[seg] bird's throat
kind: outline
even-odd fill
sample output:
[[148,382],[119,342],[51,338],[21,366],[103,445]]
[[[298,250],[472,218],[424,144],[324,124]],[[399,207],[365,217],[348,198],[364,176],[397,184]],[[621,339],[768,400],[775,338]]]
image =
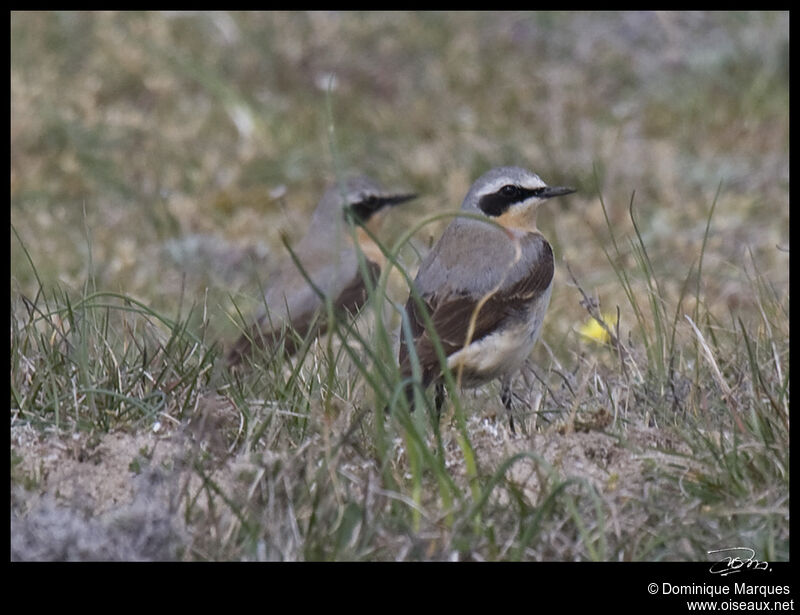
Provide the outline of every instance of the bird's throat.
[[530,233],[538,232],[536,225],[536,219],[537,209],[535,205],[523,208],[513,207],[494,220],[507,229],[512,229]]
[[385,265],[385,258],[382,252],[375,242],[369,237],[364,229],[360,227],[356,228],[357,239],[361,250],[366,258],[370,261],[379,265],[382,269]]

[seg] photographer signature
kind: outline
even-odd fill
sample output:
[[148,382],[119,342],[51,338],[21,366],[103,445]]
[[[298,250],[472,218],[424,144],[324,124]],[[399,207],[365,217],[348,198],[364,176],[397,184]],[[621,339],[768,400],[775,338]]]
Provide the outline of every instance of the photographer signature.
[[769,570],[769,562],[765,561],[759,561],[755,556],[755,551],[747,547],[733,547],[714,550],[706,552],[710,554],[732,552],[744,552],[747,556],[746,560],[736,556],[728,555],[718,562],[715,562],[709,570],[710,574],[719,574],[724,577],[730,574],[741,572],[743,568],[754,570]]

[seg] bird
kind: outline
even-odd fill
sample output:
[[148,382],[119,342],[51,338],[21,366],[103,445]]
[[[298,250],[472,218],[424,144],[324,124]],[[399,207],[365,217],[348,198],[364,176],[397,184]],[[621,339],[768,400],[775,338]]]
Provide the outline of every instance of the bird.
[[[327,329],[325,301],[329,298],[337,316],[354,315],[366,301],[368,284],[365,275],[373,285],[385,263],[385,258],[379,247],[371,238],[380,226],[387,208],[412,200],[417,194],[387,192],[376,181],[365,175],[349,175],[330,185],[321,198],[311,218],[307,232],[292,250],[302,267],[302,272],[292,258],[287,258],[277,269],[264,296],[265,308],[250,329],[242,334],[231,347],[227,355],[228,365],[235,366],[241,364],[245,357],[252,355],[254,347],[276,348],[283,339],[283,350],[289,355],[295,354],[304,339],[323,334]],[[356,247],[350,227],[351,223],[355,225]]]
[[[473,388],[496,379],[501,380],[501,400],[508,413],[511,432],[516,434],[512,411],[511,379],[530,355],[539,337],[551,296],[554,273],[553,247],[536,227],[537,209],[546,200],[576,192],[573,188],[549,186],[536,174],[521,167],[507,166],[492,168],[473,183],[462,203],[460,215],[453,219],[422,262],[412,285],[427,314],[446,357],[446,364],[463,387]],[[423,392],[432,383],[436,384],[435,405],[438,416],[444,399],[443,372],[432,333],[426,326],[422,309],[412,291],[405,306],[409,330],[401,330],[398,362],[410,411],[414,409],[414,389],[411,350],[412,343],[420,367]]]

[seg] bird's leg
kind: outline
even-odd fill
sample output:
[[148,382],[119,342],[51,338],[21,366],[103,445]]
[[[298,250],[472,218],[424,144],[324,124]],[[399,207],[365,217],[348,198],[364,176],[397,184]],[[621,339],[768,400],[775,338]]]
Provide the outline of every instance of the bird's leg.
[[436,452],[444,459],[445,454],[444,445],[441,436],[441,411],[444,403],[445,393],[445,387],[443,381],[440,380],[435,383],[434,403],[435,413],[432,423],[434,432],[435,440],[437,444]]
[[502,379],[501,394],[501,400],[508,413],[509,419],[509,426],[512,433],[516,435],[512,411],[512,403],[513,397],[511,389],[511,380],[510,376],[507,376]]
[[405,394],[409,409],[409,412],[413,413],[415,408],[415,404],[414,383],[408,383],[405,388]]
[[441,410],[444,403],[445,395],[445,387],[443,382],[440,381],[435,384],[435,407],[437,418],[438,420],[441,415]]

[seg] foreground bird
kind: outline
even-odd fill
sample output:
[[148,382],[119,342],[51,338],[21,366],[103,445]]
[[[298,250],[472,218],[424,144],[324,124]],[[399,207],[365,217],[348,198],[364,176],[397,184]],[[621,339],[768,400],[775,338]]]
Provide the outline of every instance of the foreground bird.
[[[547,199],[572,193],[572,188],[547,186],[536,174],[519,167],[500,167],[488,171],[472,185],[462,204],[461,211],[484,219],[458,217],[453,220],[421,265],[414,283],[417,293],[424,303],[447,360],[447,365],[463,386],[472,387],[500,378],[502,383],[501,399],[508,412],[511,431],[515,432],[512,411],[511,379],[529,356],[538,338],[550,298],[554,271],[552,247],[535,226],[538,206]],[[440,412],[444,394],[441,366],[430,331],[425,328],[425,320],[412,293],[405,307],[410,325],[410,333],[421,370],[422,389],[436,382],[436,410]],[[406,333],[402,331],[399,355],[400,372],[405,380],[412,376],[412,362]],[[407,385],[406,396],[413,411],[413,385]]]
[[[363,275],[364,269],[359,261],[359,250],[363,256],[367,274],[374,283],[384,263],[383,254],[362,227],[375,234],[387,208],[413,199],[417,195],[386,193],[376,182],[365,176],[347,178],[331,186],[323,195],[312,217],[308,231],[293,250],[305,273],[290,259],[283,263],[272,279],[264,298],[266,309],[250,330],[241,336],[228,353],[228,364],[237,365],[257,346],[271,348],[284,339],[284,350],[291,355],[299,346],[298,340],[324,333],[327,327],[325,320],[325,300],[318,294],[317,289],[330,299],[337,315],[356,313],[367,299],[367,285]],[[356,235],[359,246],[355,247],[349,223],[357,224]],[[317,290],[308,283],[309,278]]]

